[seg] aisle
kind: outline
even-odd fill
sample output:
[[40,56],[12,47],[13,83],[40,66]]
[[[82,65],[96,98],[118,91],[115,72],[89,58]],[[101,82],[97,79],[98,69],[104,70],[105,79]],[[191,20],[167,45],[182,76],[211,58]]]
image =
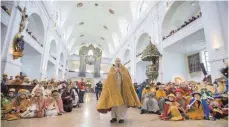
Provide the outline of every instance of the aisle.
[[130,108],[129,107],[126,121],[122,124],[114,123],[115,124],[110,124],[109,119],[110,121],[110,113],[106,114],[101,114],[96,111],[96,103],[97,103],[96,99],[95,94],[89,93],[85,95],[85,102],[82,106],[81,108],[73,109],[75,110],[71,113],[67,113],[61,116],[53,117],[36,118],[30,119],[23,119],[15,121],[1,121],[2,123],[2,127],[227,127],[227,121],[225,120],[211,121],[181,121],[177,122],[169,121],[162,121],[158,119],[157,115],[147,115],[149,114],[140,115],[139,110],[140,109],[136,109]]

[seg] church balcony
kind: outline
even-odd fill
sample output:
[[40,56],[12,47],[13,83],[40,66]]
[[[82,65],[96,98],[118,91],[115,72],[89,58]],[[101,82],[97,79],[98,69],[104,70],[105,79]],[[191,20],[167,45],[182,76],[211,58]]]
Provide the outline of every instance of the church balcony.
[[25,42],[29,44],[29,45],[35,49],[41,54],[43,54],[43,46],[42,48],[41,44],[38,43],[29,33],[25,32],[22,33],[22,34],[24,37]]
[[55,65],[56,65],[56,61],[55,57],[53,57],[50,53],[49,56],[49,61],[51,62]]
[[186,26],[182,28],[178,31],[168,37],[162,41],[163,48],[167,48],[166,47],[173,44],[186,37],[190,35],[203,28],[204,27],[202,21],[202,17],[201,17],[197,19]]
[[1,8],[1,23],[2,23],[6,26],[8,26],[10,18],[10,15],[6,13],[6,11]]

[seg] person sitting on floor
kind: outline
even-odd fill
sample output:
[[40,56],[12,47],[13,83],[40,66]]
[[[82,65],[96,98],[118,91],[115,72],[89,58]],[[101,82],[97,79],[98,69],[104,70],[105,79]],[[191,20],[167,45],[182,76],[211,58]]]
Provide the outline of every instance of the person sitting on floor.
[[166,95],[166,93],[164,89],[165,89],[165,87],[162,83],[162,85],[159,85],[159,89],[156,91],[156,97],[158,101],[158,103],[160,110],[161,113],[164,112],[164,106]]
[[184,110],[178,102],[176,102],[176,96],[175,98],[174,94],[169,94],[168,97],[168,101],[164,102],[169,105],[168,108],[168,110],[164,110],[168,112],[164,113],[168,115],[167,116],[161,117],[159,117],[163,120],[170,120],[175,121],[184,120],[184,117],[183,117],[181,112],[184,112]]
[[57,90],[53,90],[51,94],[51,96],[46,93],[45,104],[45,116],[53,116],[62,115],[59,110],[59,107],[58,107],[56,99],[58,99],[59,95],[58,91]]
[[7,107],[5,111],[6,115],[5,119],[6,117],[6,120],[12,121],[10,120],[17,120],[21,118],[21,114],[24,113],[29,105],[29,101],[26,97],[26,91],[25,89],[21,89],[18,91],[18,95],[14,101],[9,105]]
[[206,101],[203,99],[201,99],[201,94],[197,92],[196,92],[192,94],[193,98],[190,102],[186,109],[187,111],[186,116],[187,114],[188,118],[195,120],[198,120],[209,119],[209,115],[210,111]]
[[45,100],[42,94],[42,90],[40,88],[36,88],[34,92],[34,96],[32,97],[30,101],[30,105],[27,109],[26,112],[25,112],[20,115],[24,118],[33,118],[35,117],[40,118],[44,116],[45,102]]
[[147,113],[155,113],[160,114],[159,109],[158,103],[155,96],[155,92],[154,88],[150,88],[149,84],[148,86],[147,84],[146,87],[143,91],[142,94],[142,98],[143,102],[142,100],[143,103],[141,109],[141,114],[149,112]]
[[61,99],[62,97],[64,110],[66,112],[71,112],[73,107],[72,101],[75,99],[74,93],[71,91],[71,85],[69,84],[67,84],[67,86],[63,93],[62,94]]
[[8,96],[6,97],[9,102],[12,102],[16,97],[16,90],[13,88],[11,88],[8,93]]

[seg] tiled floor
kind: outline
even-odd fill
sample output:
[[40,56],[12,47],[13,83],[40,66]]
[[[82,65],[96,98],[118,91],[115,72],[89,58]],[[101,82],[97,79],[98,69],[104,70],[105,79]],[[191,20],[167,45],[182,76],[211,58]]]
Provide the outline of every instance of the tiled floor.
[[193,121],[189,120],[176,122],[172,121],[162,121],[158,119],[157,115],[152,115],[146,114],[140,115],[139,110],[140,109],[134,109],[132,108],[128,109],[127,117],[125,121],[126,122],[122,124],[114,123],[112,124],[109,122],[110,118],[110,113],[106,114],[101,114],[96,111],[96,104],[95,95],[93,94],[86,94],[85,97],[85,101],[84,106],[83,104],[81,108],[76,109],[71,113],[67,113],[61,116],[55,117],[36,118],[30,119],[23,119],[15,121],[1,121],[2,123],[1,122],[2,127],[227,127],[228,125],[228,121],[224,120],[212,121],[207,121],[203,120],[199,121]]

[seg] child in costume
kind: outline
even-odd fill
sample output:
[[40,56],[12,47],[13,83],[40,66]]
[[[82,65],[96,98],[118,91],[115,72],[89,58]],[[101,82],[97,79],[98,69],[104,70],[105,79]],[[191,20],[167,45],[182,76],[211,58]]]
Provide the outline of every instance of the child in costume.
[[201,94],[197,92],[196,92],[192,94],[193,98],[190,102],[186,109],[187,111],[186,116],[187,114],[188,118],[196,120],[209,119],[209,115],[210,111],[206,101],[203,99],[201,99]]
[[142,103],[143,101],[141,108],[141,114],[148,112],[149,113],[155,113],[160,114],[159,109],[158,103],[156,99],[155,98],[155,88],[152,87],[151,89],[149,85],[146,85],[146,88],[143,90],[142,95]]
[[43,96],[42,95],[42,90],[40,88],[36,88],[34,92],[34,96],[33,96],[30,101],[30,106],[27,108],[26,112],[25,112],[22,114],[20,115],[24,118],[31,118],[35,117],[39,118],[44,116],[45,102],[45,100]]
[[45,99],[45,116],[54,116],[61,115],[60,110],[59,112],[59,107],[58,107],[56,99],[60,98],[58,96],[59,94],[57,90],[53,90],[51,96],[47,95],[47,97]]
[[166,91],[163,89],[165,89],[164,85],[160,85],[159,88],[156,93],[156,97],[158,101],[158,103],[160,110],[161,113],[164,112],[164,106],[166,95]]
[[16,97],[16,92],[15,94],[16,90],[13,88],[11,88],[8,93],[8,96],[5,98],[11,103]]
[[6,120],[17,120],[21,118],[21,114],[23,114],[26,110],[29,105],[29,101],[26,96],[26,90],[24,89],[20,89],[18,92],[18,96],[16,98],[12,103],[13,104],[8,105],[8,106],[5,112],[6,114]]
[[63,101],[64,111],[67,112],[71,112],[73,107],[72,101],[73,101],[75,97],[73,92],[71,90],[71,86],[72,85],[68,84],[64,92],[63,92],[61,97]]
[[174,94],[169,94],[168,97],[168,101],[164,102],[168,105],[169,105],[167,112],[168,113],[164,113],[168,115],[164,117],[159,117],[163,120],[170,120],[175,121],[184,120],[184,118],[181,113],[181,111],[182,113],[184,109],[182,109],[181,105],[177,102],[176,101],[176,96],[175,98]]

